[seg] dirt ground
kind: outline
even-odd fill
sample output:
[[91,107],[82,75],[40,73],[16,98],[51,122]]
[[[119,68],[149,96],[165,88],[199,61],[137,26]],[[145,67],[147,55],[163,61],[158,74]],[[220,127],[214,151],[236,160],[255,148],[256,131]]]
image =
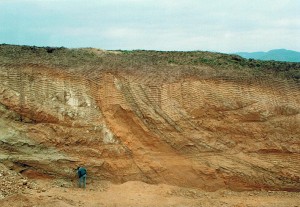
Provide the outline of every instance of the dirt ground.
[[263,207],[300,207],[300,192],[270,191],[259,191],[237,192],[226,190],[221,190],[214,192],[208,192],[197,189],[179,187],[161,184],[157,185],[152,185],[137,181],[133,181],[120,184],[115,184],[105,181],[93,182],[89,182],[86,189],[78,189],[75,182],[67,182],[63,180],[35,180],[29,181],[30,186],[24,190],[18,193],[4,198],[0,200],[0,206],[5,207],[10,207],[14,206],[19,207],[55,207],[59,206],[64,207],[75,206],[106,207],[134,207],[138,206],[145,207],[159,206],[182,207],[218,206],[227,207],[225,206],[246,207],[258,206]]

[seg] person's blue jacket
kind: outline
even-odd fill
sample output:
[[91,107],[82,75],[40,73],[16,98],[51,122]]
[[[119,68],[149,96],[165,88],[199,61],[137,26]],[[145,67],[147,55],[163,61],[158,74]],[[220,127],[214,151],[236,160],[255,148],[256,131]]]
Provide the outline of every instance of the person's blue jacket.
[[80,178],[85,175],[86,175],[86,169],[82,167],[80,167],[77,172],[78,174],[79,179]]

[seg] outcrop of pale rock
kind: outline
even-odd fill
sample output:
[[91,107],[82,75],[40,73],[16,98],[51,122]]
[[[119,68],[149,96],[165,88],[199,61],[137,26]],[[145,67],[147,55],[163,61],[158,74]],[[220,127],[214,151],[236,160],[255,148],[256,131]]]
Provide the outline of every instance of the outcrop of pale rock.
[[135,71],[130,73],[98,70],[76,73],[70,70],[42,65],[6,65],[0,66],[0,158],[5,165],[29,177],[57,177],[71,180],[74,176],[74,168],[79,164],[87,167],[90,179],[105,179],[117,182],[123,182],[131,180],[139,180],[151,183],[165,183],[173,185],[193,187],[211,190],[226,188],[237,190],[264,189],[300,191],[300,185],[300,113],[300,102],[299,85],[291,82],[257,79],[238,80],[234,78],[205,76],[175,78],[169,74],[164,77],[158,74]]

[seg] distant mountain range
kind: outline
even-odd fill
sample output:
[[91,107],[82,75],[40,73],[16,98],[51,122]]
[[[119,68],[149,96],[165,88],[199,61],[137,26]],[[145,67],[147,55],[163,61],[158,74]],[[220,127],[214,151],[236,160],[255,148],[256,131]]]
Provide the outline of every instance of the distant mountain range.
[[300,62],[300,52],[290,50],[282,49],[275,49],[267,52],[254,52],[250,53],[246,52],[241,52],[235,53],[235,54],[248,59],[250,58],[260,60],[273,60],[277,61],[296,62]]

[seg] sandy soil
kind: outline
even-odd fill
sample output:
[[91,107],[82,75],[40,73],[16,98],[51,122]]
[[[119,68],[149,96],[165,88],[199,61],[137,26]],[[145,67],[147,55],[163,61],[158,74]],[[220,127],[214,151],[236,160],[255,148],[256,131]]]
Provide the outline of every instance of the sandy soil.
[[32,183],[34,183],[35,188],[29,188],[18,194],[13,195],[0,200],[0,206],[4,207],[9,206],[23,207],[27,206],[44,207],[55,207],[60,206],[64,207],[75,206],[87,206],[94,207],[98,206],[117,207],[139,206],[143,207],[158,206],[181,206],[185,207],[200,206],[221,206],[250,207],[254,206],[269,207],[296,207],[300,206],[300,192],[268,191],[259,191],[237,192],[226,190],[221,190],[214,192],[208,192],[190,188],[182,188],[163,184],[157,185],[152,185],[137,181],[133,181],[122,184],[114,184],[104,181],[88,183],[87,189],[77,188],[76,183],[72,183],[61,180],[52,181],[48,180],[37,180]]

